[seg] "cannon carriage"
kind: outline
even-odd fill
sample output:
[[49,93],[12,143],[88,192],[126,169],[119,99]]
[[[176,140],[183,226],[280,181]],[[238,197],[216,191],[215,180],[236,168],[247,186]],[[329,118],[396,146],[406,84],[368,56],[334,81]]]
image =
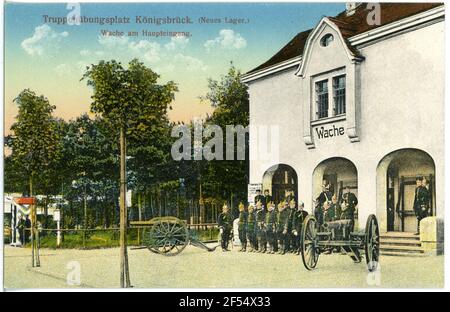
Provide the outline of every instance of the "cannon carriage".
[[305,218],[302,229],[301,236],[301,255],[303,263],[306,269],[312,270],[316,267],[320,253],[331,253],[344,251],[356,263],[362,262],[363,257],[362,253],[363,251],[368,270],[371,272],[376,270],[379,259],[379,231],[378,222],[375,215],[369,215],[367,220],[365,229],[357,232],[353,231],[353,220],[342,220],[324,223],[323,225],[319,225],[315,217],[310,215]]
[[216,247],[209,247],[199,240],[190,232],[186,222],[170,215],[163,217],[158,217],[145,221],[130,221],[130,227],[143,228],[142,241],[143,246],[137,248],[147,248],[154,253],[166,256],[174,256],[182,252],[188,244],[204,249],[210,252],[215,250]]

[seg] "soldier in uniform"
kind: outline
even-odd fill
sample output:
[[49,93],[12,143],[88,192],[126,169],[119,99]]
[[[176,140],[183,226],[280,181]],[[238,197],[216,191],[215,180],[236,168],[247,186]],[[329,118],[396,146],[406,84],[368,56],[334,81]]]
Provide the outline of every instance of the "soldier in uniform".
[[255,216],[254,207],[255,206],[251,205],[248,207],[247,222],[247,240],[248,240],[250,244],[250,248],[249,252],[253,252],[257,251],[258,248],[256,238],[256,223]]
[[262,209],[266,209],[266,203],[265,198],[262,194],[261,196],[261,190],[258,189],[256,192],[257,195],[256,195],[254,199],[254,203],[256,204],[261,201]]
[[326,202],[330,203],[332,197],[332,193],[330,191],[330,184],[326,181],[328,180],[323,180],[322,187],[322,191],[316,199],[315,201],[315,205],[314,214],[319,226],[323,224],[324,220],[324,203]]
[[219,230],[221,235],[221,243],[222,251],[229,251],[228,247],[233,221],[233,219],[226,203],[225,203],[222,208],[222,213],[219,214],[218,219]]
[[285,199],[286,203],[290,204],[289,203],[294,199],[295,199],[295,197],[294,192],[290,189],[286,191],[286,195]]
[[295,238],[292,232],[292,227],[294,216],[296,210],[296,203],[294,198],[291,193],[289,198],[291,198],[288,204],[287,210],[289,211],[288,225],[287,230],[287,240],[286,251],[293,252],[295,252]]
[[[345,190],[345,192],[342,196],[342,200],[341,207],[342,211],[341,212],[341,219],[349,219],[353,220],[354,218],[354,214],[356,210],[356,206],[358,205],[358,200],[355,194],[351,192],[349,187],[347,186]],[[344,208],[342,204],[342,203],[344,203]]]
[[324,179],[322,186],[322,191],[316,199],[317,204],[321,205],[322,206],[324,202],[329,201],[331,201],[333,194],[330,190],[330,184],[325,180]]
[[420,235],[420,221],[428,216],[430,207],[430,194],[428,190],[422,183],[423,177],[416,177],[416,187],[414,199],[414,204],[413,208],[418,222],[417,227],[417,231],[416,235]]
[[315,208],[314,211],[314,216],[319,226],[323,224],[323,205],[320,204],[316,202]]
[[425,176],[422,178],[422,186],[425,187],[429,192],[429,182]]
[[331,203],[331,205],[328,201],[323,204],[323,221],[324,223],[331,222],[337,220],[336,213],[336,204]]
[[239,239],[241,243],[242,248],[241,246],[240,252],[244,252],[246,251],[247,243],[247,216],[247,212],[245,211],[245,207],[242,201],[239,205],[239,221],[238,225]]
[[265,235],[268,246],[268,253],[271,254],[275,253],[275,228],[276,216],[275,207],[274,203],[270,201],[270,202],[267,203],[268,207],[268,210],[265,217]]
[[308,214],[304,209],[304,203],[300,200],[297,207],[297,209],[294,213],[292,223],[292,232],[294,239],[294,247],[296,251],[297,254],[300,254],[301,246],[301,240],[300,242],[303,222],[306,217]]
[[353,193],[351,193],[349,187],[346,187],[346,192],[343,196],[339,211],[339,219],[344,220],[350,220],[352,221],[350,225],[350,231],[353,231],[354,225],[354,217],[356,209],[356,204],[357,206],[358,202],[356,195]]
[[29,218],[27,214],[25,217],[24,230],[24,239],[25,245],[28,242],[31,236],[31,231],[32,223],[30,218]]
[[265,211],[261,202],[262,201],[258,201],[256,207],[256,230],[258,245],[258,252],[265,253],[266,251],[266,247],[265,226]]
[[267,206],[266,209],[268,209],[268,206],[269,202],[272,202],[272,196],[270,194],[268,189],[264,190],[264,202]]
[[24,217],[21,217],[18,222],[17,229],[18,227],[19,234],[19,238],[22,245],[24,245],[26,244],[25,225],[25,221]]
[[278,211],[276,217],[276,230],[278,245],[278,249],[280,254],[285,254],[286,252],[286,247],[287,233],[289,217],[289,211],[286,210],[286,206],[284,201],[283,201],[278,204]]

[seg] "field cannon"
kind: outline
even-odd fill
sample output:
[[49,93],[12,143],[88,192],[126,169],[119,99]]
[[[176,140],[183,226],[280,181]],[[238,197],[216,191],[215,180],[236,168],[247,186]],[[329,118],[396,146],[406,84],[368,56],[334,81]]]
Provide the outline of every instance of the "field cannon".
[[362,261],[362,255],[360,250],[364,250],[365,258],[368,270],[371,272],[376,270],[379,259],[379,247],[380,243],[378,222],[375,215],[369,215],[367,220],[365,229],[357,232],[353,232],[353,220],[342,220],[329,222],[319,225],[315,218],[310,215],[305,218],[302,229],[301,236],[301,254],[303,263],[306,269],[312,270],[316,267],[320,253],[329,253],[345,251],[356,264]]
[[186,221],[170,216],[163,217],[158,217],[145,221],[130,221],[130,227],[143,228],[142,239],[143,246],[137,248],[146,248],[155,253],[166,256],[175,256],[184,250],[188,244],[204,249],[210,252],[215,250],[217,246],[213,247],[209,247],[194,236],[189,230]]

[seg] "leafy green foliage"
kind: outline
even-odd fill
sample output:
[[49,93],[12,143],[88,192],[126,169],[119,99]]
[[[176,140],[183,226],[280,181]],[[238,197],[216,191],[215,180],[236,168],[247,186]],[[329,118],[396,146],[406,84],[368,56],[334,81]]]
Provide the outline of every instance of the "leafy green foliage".
[[[212,124],[219,125],[225,134],[226,125],[241,125],[246,128],[249,123],[249,98],[246,85],[241,82],[241,72],[232,65],[227,74],[223,76],[218,81],[210,79],[208,84],[209,90],[207,94],[201,99],[209,101],[215,109],[212,115],[206,120],[206,124]],[[221,197],[226,200],[230,200],[232,194],[237,199],[245,201],[248,181],[248,156],[245,160],[215,160],[207,162],[203,174],[204,191],[211,196]],[[248,136],[245,141],[246,156],[248,154]],[[236,143],[234,147],[235,159],[236,159],[237,146]],[[223,150],[226,150],[225,139]]]
[[18,106],[18,114],[15,122],[11,128],[13,135],[7,140],[12,151],[12,159],[17,170],[30,179],[37,173],[41,177],[48,175],[49,169],[55,166],[61,155],[60,133],[58,130],[58,124],[52,115],[55,106],[49,104],[49,100],[42,95],[38,96],[30,89],[24,89],[14,101]]
[[[86,113],[68,122],[52,116],[54,108],[44,96],[38,96],[29,90],[22,91],[16,99],[19,110],[16,123],[12,127],[12,134],[5,138],[5,143],[11,150],[11,155],[5,158],[5,192],[27,192],[29,177],[33,176],[35,193],[48,195],[41,205],[50,205],[56,203],[52,195],[62,194],[64,198],[63,225],[67,229],[83,224],[84,198],[86,194],[88,227],[102,226],[107,227],[116,225],[118,221],[119,173],[119,148],[118,131],[121,126],[127,131],[127,164],[128,186],[134,191],[132,215],[137,216],[136,207],[141,206],[143,217],[148,219],[160,213],[164,215],[178,215],[184,219],[194,214],[198,216],[198,207],[201,185],[203,202],[219,205],[226,200],[246,200],[248,160],[226,160],[200,161],[188,160],[174,161],[170,153],[172,144],[178,138],[172,138],[170,134],[174,124],[169,121],[167,114],[177,89],[175,83],[158,84],[159,76],[136,60],[132,60],[126,68],[116,61],[102,61],[88,68],[83,78],[93,89],[91,110],[96,116],[90,116]],[[208,80],[209,91],[202,99],[214,107],[214,113],[205,120],[205,124],[219,125],[225,131],[226,124],[247,126],[249,117],[247,87],[241,83],[241,73],[231,65],[230,71],[218,80]],[[205,211],[211,223],[216,210]]]
[[108,61],[101,61],[96,65],[91,65],[86,71],[82,79],[86,79],[88,85],[93,87],[94,92],[92,97],[91,110],[95,114],[100,115],[114,128],[123,128],[127,129],[127,136],[133,138],[139,139],[144,132],[150,127],[152,123],[159,124],[166,116],[169,104],[174,98],[174,94],[177,90],[177,86],[171,81],[163,85],[157,83],[159,75],[154,72],[136,59],[134,59],[128,65],[127,69],[122,66],[121,63],[114,60]]

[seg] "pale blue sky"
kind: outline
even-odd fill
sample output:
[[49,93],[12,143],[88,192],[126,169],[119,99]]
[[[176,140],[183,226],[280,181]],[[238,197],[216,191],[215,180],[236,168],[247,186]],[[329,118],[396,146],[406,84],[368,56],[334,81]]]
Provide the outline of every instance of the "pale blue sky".
[[[231,60],[243,73],[257,66],[269,58],[299,32],[314,27],[322,16],[333,16],[345,9],[345,3],[210,3],[155,3],[123,4],[117,3],[81,4],[81,15],[92,17],[126,16],[131,18],[131,23],[126,25],[111,25],[83,24],[79,26],[44,24],[43,15],[64,17],[69,13],[65,4],[42,4],[6,3],[5,9],[5,124],[7,133],[16,113],[12,100],[22,89],[29,88],[47,96],[53,105],[57,106],[56,114],[67,119],[88,111],[90,91],[84,82],[79,81],[86,65],[102,59],[116,59],[125,63],[136,56],[161,75],[162,81],[173,80],[179,84],[180,91],[177,95],[173,111],[168,115],[174,120],[187,120],[210,111],[208,105],[199,103],[198,97],[206,93],[207,78],[217,78],[226,72]],[[169,37],[158,38],[141,36],[110,39],[100,38],[101,29],[108,30],[151,30],[188,31],[193,35],[186,40],[171,41]],[[152,25],[136,24],[133,18],[137,15],[162,17],[167,16],[190,16],[194,23],[187,25]],[[240,25],[226,24],[199,24],[197,19],[203,16],[213,18],[248,18],[248,23]]]

